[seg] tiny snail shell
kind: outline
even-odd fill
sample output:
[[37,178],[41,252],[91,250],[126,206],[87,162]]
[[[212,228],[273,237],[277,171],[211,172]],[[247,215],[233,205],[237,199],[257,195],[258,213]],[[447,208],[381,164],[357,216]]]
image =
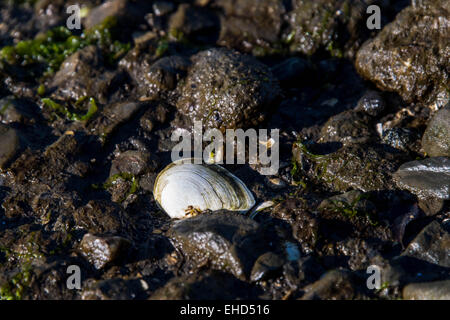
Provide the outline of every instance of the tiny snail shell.
[[172,218],[185,218],[191,209],[197,212],[208,210],[214,211],[224,209],[241,213],[245,213],[255,205],[255,200],[252,194],[241,180],[219,165],[213,164],[197,164],[193,163],[189,160],[184,159],[172,163],[160,172],[156,179],[153,192],[155,200],[162,209]]

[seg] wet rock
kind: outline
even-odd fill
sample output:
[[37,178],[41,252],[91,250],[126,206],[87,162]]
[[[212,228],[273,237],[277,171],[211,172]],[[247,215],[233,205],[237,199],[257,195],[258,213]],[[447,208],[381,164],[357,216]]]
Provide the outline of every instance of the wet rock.
[[282,16],[285,12],[285,8],[282,1],[274,0],[252,0],[246,1],[224,0],[215,0],[212,5],[221,9],[224,13],[220,18],[221,29],[218,41],[219,45],[237,49],[246,52],[252,52],[257,55],[264,55],[278,49],[277,43],[281,29],[282,21]]
[[188,68],[190,64],[189,60],[181,56],[169,56],[167,57],[163,57],[152,64],[147,60],[143,60],[143,61],[139,68],[133,69],[132,76],[139,88],[139,92],[143,95],[150,96],[167,93],[175,88],[178,82],[185,77]]
[[147,152],[129,150],[120,154],[112,163],[110,172],[110,176],[117,174],[124,173],[128,173],[136,176],[141,174],[151,167],[156,168],[156,162],[152,166],[150,163],[150,154]]
[[293,9],[289,15],[290,33],[285,37],[285,41],[291,46],[291,51],[311,55],[322,49],[329,51],[331,55],[339,57],[344,55],[353,57],[357,49],[368,36],[366,24],[366,16],[365,12],[368,5],[376,1],[344,1],[336,0],[332,1],[328,0],[297,0],[293,2]]
[[116,103],[108,107],[102,114],[102,115],[90,122],[88,128],[92,131],[101,136],[102,140],[106,138],[111,134],[116,131],[119,126],[125,123],[131,119],[145,104],[137,102],[122,102]]
[[202,35],[204,36],[210,32],[214,32],[214,30],[218,29],[218,20],[216,16],[215,18],[215,13],[206,8],[199,7],[195,7],[188,4],[180,4],[177,10],[169,19],[169,28],[170,32],[181,32],[190,38],[194,36],[197,38]]
[[292,226],[292,233],[295,239],[297,239],[301,246],[303,252],[307,254],[313,251],[318,240],[319,220],[311,213],[302,208],[302,204],[300,200],[289,199],[284,201],[272,209],[272,216],[287,222]]
[[134,195],[135,189],[133,179],[135,178],[125,178],[119,176],[119,177],[115,178],[113,182],[107,186],[107,191],[111,193],[111,200],[116,203],[122,203],[126,208],[126,203],[130,202],[136,196]]
[[208,128],[217,128],[221,130],[246,127],[257,124],[264,119],[264,113],[274,108],[275,101],[280,92],[278,82],[273,76],[269,68],[249,56],[224,49],[210,49],[197,54],[192,58],[193,64],[189,70],[185,83],[180,88],[181,95],[177,102],[177,107],[180,112],[191,117],[191,119],[202,121],[204,126]]
[[447,105],[446,107],[438,111],[433,117],[429,123],[424,133],[422,140],[422,147],[425,151],[430,157],[436,157],[443,156],[450,157],[450,105]]
[[402,255],[412,257],[432,263],[441,266],[449,268],[450,266],[450,230],[435,220],[428,225],[410,242],[408,246],[402,254]]
[[404,300],[450,300],[450,279],[445,281],[440,281],[421,283],[413,283],[406,286],[403,289],[402,295]]
[[290,285],[297,288],[306,284],[311,283],[319,279],[320,277],[325,271],[321,265],[311,256],[306,256],[294,261],[287,263],[283,266],[283,275],[287,280]]
[[214,271],[209,271],[205,273],[199,273],[178,277],[171,280],[163,287],[157,290],[150,298],[152,300],[216,300],[247,299],[256,298],[256,290],[248,284],[235,278],[230,274]]
[[80,250],[83,256],[85,256],[90,263],[93,264],[96,269],[101,269],[108,265],[109,265],[122,259],[126,255],[127,251],[131,244],[129,240],[121,237],[113,236],[97,236],[87,233],[89,234],[85,234],[80,244]]
[[371,121],[370,116],[369,116],[360,112],[349,110],[331,117],[322,127],[320,135],[320,142],[340,142],[345,144],[369,141],[374,134],[373,130],[370,125]]
[[20,147],[20,143],[18,133],[16,130],[6,125],[0,124],[0,168],[4,168],[14,157],[17,153]]
[[101,23],[106,19],[113,16],[121,25],[125,26],[136,25],[144,22],[144,18],[145,12],[151,11],[151,4],[141,0],[136,1],[122,0],[110,0],[112,1],[107,1],[91,10],[85,20],[83,21],[85,28],[89,29]]
[[430,198],[434,198],[446,200],[450,199],[450,159],[445,157],[435,157],[422,160],[418,160],[405,163],[395,172],[394,179],[398,187],[402,189],[406,189],[415,194],[420,198],[425,199]]
[[448,48],[448,35],[450,26],[448,1],[443,0],[417,2],[401,11],[393,22],[388,25],[380,32],[376,38],[370,40],[358,51],[356,59],[356,67],[361,74],[375,83],[380,89],[397,92],[405,101],[422,100],[434,100],[440,93],[444,93],[448,84],[448,74],[447,67],[450,56]]
[[142,285],[141,281],[136,279],[126,280],[119,278],[115,278],[113,279],[101,280],[97,281],[92,279],[88,279],[83,285],[83,290],[81,294],[81,300],[130,300],[138,298],[143,294],[144,289]]
[[72,258],[63,258],[58,260],[39,264],[34,264],[32,270],[33,275],[31,278],[31,283],[28,284],[29,288],[34,288],[29,292],[30,296],[25,299],[40,300],[54,300],[58,299],[63,300],[74,300],[79,299],[79,291],[68,289],[67,282],[68,275],[67,271],[69,265],[78,265],[83,268],[80,260]]
[[168,119],[169,115],[169,107],[161,103],[154,107],[146,111],[140,119],[140,124],[141,128],[147,132],[152,132],[155,128],[157,125],[166,123]]
[[250,273],[256,259],[265,252],[270,251],[271,248],[269,236],[263,234],[258,224],[254,221],[241,215],[223,212],[219,212],[211,215],[207,214],[202,215],[192,218],[183,220],[175,224],[168,234],[175,242],[176,246],[180,247],[183,252],[197,263],[208,262],[215,269],[229,272],[241,279],[246,279]]
[[[86,141],[86,135],[81,132],[70,132],[62,135],[53,143],[45,149],[44,154],[45,158],[53,162],[52,164],[62,163],[65,166],[69,160],[73,160],[74,156],[78,154]],[[58,167],[62,167],[60,164]]]
[[88,46],[77,51],[66,59],[62,64],[59,70],[54,77],[50,84],[50,90],[55,89],[54,96],[62,100],[70,98],[76,100],[86,96],[95,97],[103,102],[107,95],[108,89],[115,79],[117,74],[113,72],[103,70],[103,59],[102,54],[99,48],[95,46]]
[[319,204],[318,210],[329,210],[337,212],[341,212],[344,210],[349,210],[353,212],[368,214],[372,213],[373,215],[376,211],[376,207],[371,201],[367,199],[368,196],[362,192],[358,190],[353,190],[343,194],[337,195],[324,200]]
[[317,155],[308,150],[306,146],[296,142],[293,147],[293,155],[303,173],[314,181],[318,179],[335,191],[345,192],[350,189],[358,189],[364,192],[379,190],[388,190],[393,188],[392,179],[392,174],[398,167],[402,160],[407,160],[406,156],[399,153],[395,153],[380,146],[375,144],[352,144],[341,148],[335,152],[323,155]]
[[417,149],[418,139],[418,134],[412,130],[407,128],[402,128],[394,127],[396,128],[388,129],[384,130],[382,136],[382,140],[388,145],[394,148],[404,151],[414,150]]
[[376,91],[369,90],[362,96],[358,102],[356,109],[358,111],[363,111],[372,116],[376,117],[380,115],[386,108],[386,103],[384,99],[381,94]]
[[419,207],[416,203],[408,208],[401,214],[395,219],[392,226],[393,234],[396,240],[404,247],[403,239],[405,234],[406,228],[410,223],[419,218],[422,217],[422,213],[419,209]]
[[427,216],[431,216],[435,215],[445,208],[445,200],[434,198],[428,198],[424,199],[419,199],[419,207],[424,211]]
[[320,279],[304,288],[303,287],[304,294],[300,300],[348,300],[356,298],[357,294],[357,290],[355,287],[353,276],[348,270],[333,270],[325,273]]
[[85,230],[93,234],[103,234],[107,233],[116,234],[120,234],[127,235],[127,230],[129,231],[131,227],[127,219],[126,213],[121,208],[121,207],[111,202],[102,200],[91,200],[88,204],[80,208],[74,212],[74,218],[76,226]]
[[271,277],[275,273],[280,270],[284,263],[284,259],[278,255],[272,252],[267,252],[259,257],[256,261],[252,269],[250,277],[250,281],[256,281],[265,280]]
[[19,123],[23,122],[26,116],[26,111],[23,109],[26,109],[27,105],[25,102],[19,100],[12,97],[7,97],[0,100],[0,122],[5,124],[9,124],[15,122]]
[[380,268],[381,283],[386,285],[391,288],[402,286],[412,283],[428,282],[432,281],[445,280],[449,279],[450,275],[449,269],[423,260],[412,257],[401,255],[388,260],[384,259],[379,256],[374,257],[370,264]]

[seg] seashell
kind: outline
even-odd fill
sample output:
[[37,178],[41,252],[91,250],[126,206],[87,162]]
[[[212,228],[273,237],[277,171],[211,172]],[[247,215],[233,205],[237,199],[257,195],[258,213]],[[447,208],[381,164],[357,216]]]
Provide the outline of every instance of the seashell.
[[241,213],[245,213],[255,205],[255,200],[252,194],[241,180],[219,165],[213,164],[196,164],[184,159],[172,163],[160,172],[156,179],[153,192],[155,200],[162,209],[172,218],[183,218],[193,212],[200,212],[206,210],[214,211],[224,209]]

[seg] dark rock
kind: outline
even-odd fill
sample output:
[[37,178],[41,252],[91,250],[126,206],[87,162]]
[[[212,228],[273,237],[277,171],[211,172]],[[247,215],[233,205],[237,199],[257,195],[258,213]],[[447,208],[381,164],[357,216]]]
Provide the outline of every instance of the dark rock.
[[163,287],[157,290],[150,298],[152,300],[217,300],[252,299],[256,298],[256,290],[248,284],[235,278],[230,274],[214,271],[209,271],[205,273],[199,273],[178,277],[171,280]]
[[446,280],[442,281],[438,281],[421,283],[417,283],[409,284],[403,288],[402,295],[404,300],[450,300],[450,280]]
[[380,269],[381,283],[391,288],[400,287],[410,283],[425,282],[443,280],[449,279],[450,275],[449,269],[426,261],[411,257],[405,256],[398,256],[388,260],[384,259],[379,256],[377,256],[372,259],[371,264],[376,266]]
[[122,259],[126,255],[127,251],[131,244],[129,240],[121,237],[113,236],[97,236],[87,233],[89,234],[85,234],[80,244],[80,251],[96,269],[101,269],[108,265],[109,265]]
[[217,0],[213,2],[213,6],[220,8],[224,14],[220,16],[220,23],[221,27],[218,44],[230,48],[234,48],[246,52],[251,52],[257,55],[263,55],[277,50],[282,23],[282,16],[285,12],[285,8],[281,0],[251,0],[247,1],[225,0]]
[[117,130],[118,127],[123,124],[130,120],[145,104],[137,102],[119,102],[121,103],[116,103],[104,110],[102,115],[90,122],[88,128],[99,135],[104,139]]
[[450,157],[450,105],[447,105],[446,107],[438,111],[433,117],[429,123],[425,132],[422,139],[422,147],[425,152],[431,157],[436,157],[443,156]]
[[130,300],[138,298],[142,295],[145,290],[144,289],[141,283],[138,279],[125,280],[120,278],[112,278],[114,279],[101,280],[95,281],[97,280],[89,279],[83,283],[83,290],[81,294],[81,300]]
[[356,211],[357,213],[361,213],[368,214],[376,212],[376,207],[371,201],[367,199],[367,195],[362,192],[358,190],[353,190],[343,194],[337,195],[324,200],[319,204],[318,210],[329,210],[339,212],[346,210]]
[[300,300],[348,300],[356,298],[357,294],[357,290],[355,287],[353,276],[348,270],[333,270],[327,272],[318,280],[312,284],[303,288],[304,294]]
[[250,281],[256,281],[265,280],[273,276],[276,272],[280,270],[284,263],[284,259],[278,255],[272,252],[267,252],[259,257],[256,261],[252,269],[250,277]]
[[88,46],[77,51],[66,59],[62,64],[59,70],[55,75],[50,85],[50,89],[55,89],[54,96],[63,100],[70,98],[76,100],[86,96],[95,97],[102,102],[106,99],[108,89],[115,79],[116,73],[103,70],[103,58],[100,49],[95,46]]
[[366,78],[374,82],[380,89],[397,92],[406,101],[420,100],[433,101],[441,94],[446,95],[445,91],[448,86],[448,72],[447,67],[450,56],[448,48],[449,18],[449,3],[445,0],[435,0],[417,2],[401,11],[393,22],[388,25],[379,33],[377,37],[366,42],[358,52],[356,59],[356,68]]
[[26,104],[22,101],[13,97],[7,97],[0,100],[0,122],[5,124],[9,124],[15,122],[22,123],[26,117]]
[[378,145],[364,144],[352,144],[341,148],[333,153],[322,155],[316,155],[307,149],[305,145],[296,142],[293,146],[293,155],[299,166],[302,171],[313,180],[319,179],[332,189],[336,191],[344,192],[350,189],[358,189],[364,192],[379,190],[388,190],[393,188],[391,175],[397,168],[402,160],[408,159],[404,155],[390,151]]
[[150,163],[150,154],[147,152],[129,150],[120,154],[115,160],[113,160],[110,172],[110,176],[117,174],[124,173],[128,173],[136,176],[144,173],[147,169],[151,168],[155,169],[156,165],[155,163],[153,166]]
[[161,103],[154,107],[146,111],[140,119],[140,127],[147,132],[152,132],[158,124],[163,124],[167,122],[169,115],[169,107]]
[[381,94],[376,91],[369,90],[362,96],[358,102],[356,109],[358,111],[363,111],[372,116],[376,117],[380,115],[386,108],[386,103],[384,99],[381,95]]
[[86,141],[86,137],[83,133],[79,132],[69,133],[61,135],[56,141],[45,149],[44,154],[45,158],[53,165],[58,168],[62,169],[63,167],[68,166],[69,162],[81,151],[83,146]]
[[345,54],[346,56],[353,57],[356,51],[362,43],[368,36],[368,31],[366,25],[366,9],[369,4],[372,4],[377,1],[364,1],[326,0],[297,0],[293,2],[293,9],[289,14],[290,33],[284,39],[291,46],[291,51],[311,55],[319,51],[319,49],[326,49],[333,56],[341,57]]
[[428,198],[424,199],[419,199],[419,207],[424,211],[427,216],[432,216],[438,213],[443,209],[445,208],[445,200],[440,199],[436,198]]
[[319,279],[320,277],[325,271],[321,265],[311,256],[306,256],[294,261],[287,263],[283,266],[283,275],[287,280],[290,285],[297,288],[306,284],[311,283]]
[[209,262],[214,269],[230,272],[237,277],[243,279],[248,277],[256,259],[265,252],[270,251],[271,247],[269,238],[263,234],[258,224],[254,221],[241,215],[238,215],[230,213],[220,212],[211,215],[207,214],[202,215],[192,218],[183,220],[177,223],[169,230],[168,234],[175,242],[175,246],[178,246],[185,254],[198,263],[202,263]]
[[285,201],[284,201],[273,208],[271,215],[288,223],[292,226],[292,233],[294,237],[299,242],[303,252],[307,254],[313,251],[318,240],[319,220],[314,215],[302,208],[301,201],[290,199]]
[[445,157],[437,157],[418,160],[405,163],[394,173],[394,179],[400,189],[406,189],[415,194],[420,198],[434,198],[447,200],[450,199],[450,159]]
[[0,124],[0,168],[4,168],[15,156],[20,148],[20,144],[18,132],[14,129],[6,125]]
[[428,225],[417,235],[415,239],[410,242],[408,246],[402,254],[402,255],[416,258],[441,266],[449,268],[450,266],[450,230],[441,225],[437,221],[433,221]]
[[112,1],[107,1],[100,5],[90,10],[89,14],[83,22],[85,27],[88,29],[93,27],[103,22],[106,18],[113,17],[118,20],[119,24],[125,26],[130,26],[139,24],[144,22],[144,18],[145,12],[151,11],[151,4],[144,0],[133,1],[125,0],[110,0]]
[[223,49],[210,49],[197,54],[192,58],[193,64],[189,70],[185,83],[180,89],[181,95],[177,102],[177,107],[180,112],[189,116],[194,120],[202,121],[204,126],[208,128],[217,128],[222,130],[236,128],[242,128],[259,123],[264,118],[264,114],[269,108],[274,109],[275,100],[280,92],[278,82],[271,73],[270,69],[250,56],[242,55],[236,52]]
[[392,226],[394,238],[404,247],[403,239],[404,237],[407,225],[413,221],[421,217],[422,215],[421,211],[419,209],[419,205],[415,204],[411,206],[404,213],[399,215],[394,221],[393,225]]
[[111,200],[116,203],[121,203],[126,207],[125,203],[132,200],[134,196],[134,192],[131,192],[133,187],[133,181],[131,179],[127,179],[119,176],[119,177],[115,178],[113,183],[108,185],[106,190],[111,193]]
[[369,141],[374,135],[374,129],[370,126],[371,122],[370,116],[364,113],[348,110],[332,117],[323,125],[319,142],[340,142],[344,144],[363,142]]
[[204,34],[212,32],[218,28],[218,18],[216,17],[214,12],[208,9],[200,7],[194,7],[188,4],[180,4],[177,10],[174,14],[170,16],[169,23],[169,32],[182,32],[186,36],[190,38],[194,36],[198,36],[199,33]]
[[388,145],[394,148],[405,151],[414,150],[418,148],[414,146],[418,140],[418,135],[413,131],[407,128],[400,128],[394,127],[396,128],[388,129],[384,130],[382,136],[382,140]]
[[185,77],[188,68],[190,64],[189,60],[180,56],[167,56],[169,57],[164,57],[151,64],[149,60],[144,59],[139,68],[132,69],[131,74],[139,89],[139,91],[142,95],[151,96],[167,93],[175,88],[179,80]]
[[126,214],[121,207],[111,202],[102,200],[91,200],[87,205],[80,208],[74,212],[74,218],[76,226],[94,234],[103,234],[107,233],[116,234],[122,234],[126,235],[130,227],[128,223]]

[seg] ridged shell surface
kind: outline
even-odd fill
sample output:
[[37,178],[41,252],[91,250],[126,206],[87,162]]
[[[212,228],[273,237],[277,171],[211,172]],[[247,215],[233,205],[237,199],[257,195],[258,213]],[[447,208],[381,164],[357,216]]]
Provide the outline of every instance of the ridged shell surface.
[[255,200],[252,194],[241,180],[219,165],[198,164],[182,162],[174,162],[161,171],[156,179],[153,192],[155,199],[161,208],[172,218],[183,218],[190,209],[201,211],[209,209],[213,211],[223,209],[244,213],[255,205]]

